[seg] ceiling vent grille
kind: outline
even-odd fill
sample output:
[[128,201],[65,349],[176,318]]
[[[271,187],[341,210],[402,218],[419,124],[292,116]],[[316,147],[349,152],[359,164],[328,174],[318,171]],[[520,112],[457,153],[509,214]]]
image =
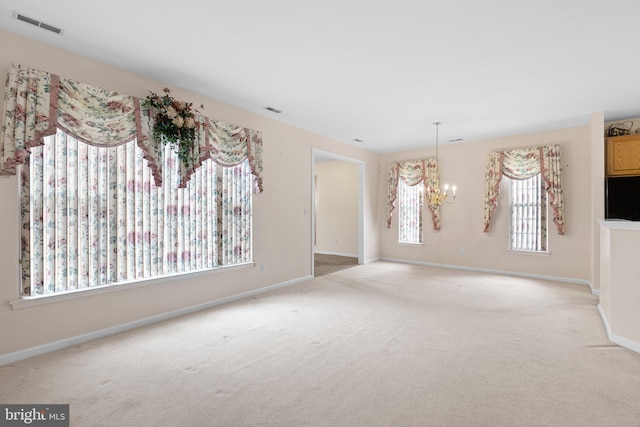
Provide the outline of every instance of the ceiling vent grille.
[[40,21],[15,12],[14,13],[13,17],[18,20],[38,27],[52,32],[61,35],[63,31],[62,29],[53,26]]
[[272,107],[265,107],[266,110],[272,112],[276,114],[278,114],[282,113],[282,111]]

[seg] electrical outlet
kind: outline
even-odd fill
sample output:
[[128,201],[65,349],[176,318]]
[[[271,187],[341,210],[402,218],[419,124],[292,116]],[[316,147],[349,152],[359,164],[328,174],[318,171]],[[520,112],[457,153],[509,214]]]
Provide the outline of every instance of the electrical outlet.
[[259,264],[259,270],[260,272],[264,272],[265,270],[265,263],[263,262]]
[[461,254],[459,255],[463,255],[465,254],[465,250],[464,248],[460,248],[459,253]]

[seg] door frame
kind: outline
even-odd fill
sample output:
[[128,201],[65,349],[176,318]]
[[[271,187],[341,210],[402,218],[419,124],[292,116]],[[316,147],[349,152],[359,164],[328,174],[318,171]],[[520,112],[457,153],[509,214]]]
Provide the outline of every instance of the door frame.
[[321,161],[334,160],[356,164],[358,168],[358,184],[358,214],[358,264],[364,264],[364,213],[365,167],[364,161],[348,157],[338,154],[316,148],[312,148],[311,187],[311,246],[310,250],[311,254],[311,275],[314,276],[314,262],[315,256],[314,251],[316,227],[316,211],[315,207],[316,197],[316,190],[315,167],[316,163]]

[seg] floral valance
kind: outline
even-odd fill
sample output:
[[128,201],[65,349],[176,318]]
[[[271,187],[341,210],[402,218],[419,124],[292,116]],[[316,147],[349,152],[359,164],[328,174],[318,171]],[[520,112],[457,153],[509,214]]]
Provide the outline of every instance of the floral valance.
[[211,156],[215,162],[223,166],[234,166],[249,158],[252,172],[256,178],[255,181],[257,187],[260,192],[262,191],[262,174],[263,170],[262,161],[262,137],[260,132],[209,119],[208,126],[209,137],[212,142],[211,146]]
[[499,185],[503,175],[513,179],[528,179],[540,173],[545,183],[545,187],[549,197],[549,203],[553,210],[553,220],[557,227],[559,234],[564,234],[565,227],[563,204],[562,174],[560,148],[559,144],[539,147],[496,152],[491,152],[488,156],[485,176],[484,231],[489,232],[492,215],[497,207],[497,200],[499,193]]
[[[109,90],[76,82],[53,74],[23,66],[14,66],[8,70],[4,99],[5,107],[3,126],[0,135],[0,174],[16,174],[16,166],[27,161],[30,147],[43,144],[44,137],[55,134],[57,127],[85,143],[98,146],[113,146],[135,140],[144,151],[157,186],[161,185],[163,158],[163,143],[153,138],[154,116],[147,108],[141,108],[140,98],[118,94]],[[209,157],[222,166],[236,165],[248,157],[255,180],[257,193],[262,191],[262,141],[261,132],[224,123],[199,115],[196,119],[198,131],[187,160],[180,162],[180,180],[175,185],[185,187],[191,175]]]
[[[436,159],[424,159],[422,160],[401,162],[397,163],[390,163],[388,171],[388,192],[387,215],[387,228],[391,228],[392,217],[397,196],[397,189],[399,180],[410,186],[421,184],[426,188],[439,188],[439,181],[438,164]],[[440,206],[429,205],[432,215],[433,227],[435,231],[440,229]]]

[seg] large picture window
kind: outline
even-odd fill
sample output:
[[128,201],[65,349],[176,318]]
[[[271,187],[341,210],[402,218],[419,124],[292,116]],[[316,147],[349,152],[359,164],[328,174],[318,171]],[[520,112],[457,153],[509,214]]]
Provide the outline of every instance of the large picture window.
[[94,146],[81,142],[59,129],[56,134],[45,138],[43,146],[32,147],[28,162],[23,167],[20,184],[23,227],[29,227],[28,234],[23,229],[23,241],[28,235],[29,259],[22,259],[22,296],[41,296],[149,278],[252,262],[251,230],[252,218],[251,199],[253,180],[248,159],[235,166],[223,167],[208,159],[194,172],[185,189],[168,184],[179,180],[176,155],[169,147],[165,146],[162,186],[157,187],[142,149],[133,141],[116,146]]
[[[197,112],[188,117],[191,131],[167,145],[167,135],[157,131],[159,113],[138,98],[67,79],[58,75],[20,65],[9,67],[5,90],[3,123],[0,135],[0,175],[19,175],[20,209],[20,296],[25,297],[41,296],[252,262],[252,194],[263,192],[261,132],[206,117]],[[190,104],[171,98],[172,108],[182,111]]]

